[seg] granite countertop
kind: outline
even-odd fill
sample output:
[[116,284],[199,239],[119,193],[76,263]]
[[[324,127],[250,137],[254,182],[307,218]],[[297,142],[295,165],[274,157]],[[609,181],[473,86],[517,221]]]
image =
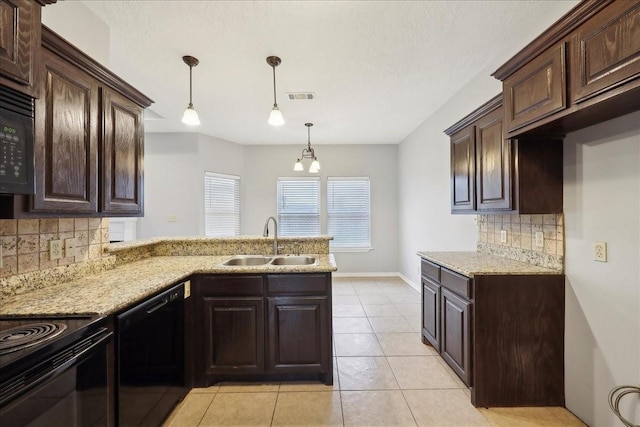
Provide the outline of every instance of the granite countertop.
[[35,291],[6,298],[0,306],[0,316],[17,316],[108,315],[121,310],[193,274],[220,273],[234,274],[247,273],[259,274],[264,273],[298,273],[331,272],[338,270],[332,254],[319,254],[317,265],[295,266],[275,266],[271,265],[226,267],[219,264],[232,257],[231,255],[217,256],[186,256],[154,257],[129,263],[108,271]]
[[433,262],[468,277],[472,277],[475,275],[544,275],[563,274],[562,271],[551,269],[480,252],[416,252],[420,257]]

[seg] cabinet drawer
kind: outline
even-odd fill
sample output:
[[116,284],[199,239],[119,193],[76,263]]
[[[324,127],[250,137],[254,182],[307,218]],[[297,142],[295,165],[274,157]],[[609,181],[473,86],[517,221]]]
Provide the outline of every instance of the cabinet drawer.
[[325,274],[280,274],[276,275],[267,275],[267,290],[268,294],[291,295],[327,294],[330,284],[330,282]]
[[441,274],[441,279],[440,281],[443,286],[471,300],[472,294],[471,279],[443,268],[442,267]]
[[580,27],[571,41],[571,98],[573,102],[579,103],[630,80],[640,77],[640,3],[634,2],[614,2]]
[[507,132],[511,132],[566,108],[565,50],[564,42],[549,49],[525,65],[503,81],[503,88],[505,107],[505,124]]
[[202,294],[206,296],[263,296],[263,280],[262,276],[231,275],[227,276],[206,277],[199,279],[197,283],[201,286]]
[[436,282],[440,282],[440,273],[441,267],[438,265],[426,260],[422,259],[421,268],[421,272],[423,276],[430,278],[436,281]]

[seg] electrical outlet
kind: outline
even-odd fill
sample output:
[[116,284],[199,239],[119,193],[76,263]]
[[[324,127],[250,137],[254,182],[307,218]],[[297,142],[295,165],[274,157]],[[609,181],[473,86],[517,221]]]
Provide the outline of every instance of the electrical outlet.
[[544,236],[543,232],[535,232],[535,245],[540,248],[544,247]]
[[507,231],[505,230],[501,230],[500,235],[500,242],[502,243],[506,243],[507,241]]
[[76,253],[76,239],[74,238],[69,238],[64,240],[65,248],[65,257],[75,257]]
[[61,259],[63,256],[63,244],[62,240],[58,239],[59,240],[50,240],[49,245],[50,260],[54,260]]
[[478,220],[477,216],[474,216],[473,220],[473,224],[477,226],[478,224]]
[[607,262],[607,246],[606,242],[593,242],[593,260],[601,262]]
[[178,215],[174,214],[169,214],[168,217],[168,222],[177,222],[178,220]]

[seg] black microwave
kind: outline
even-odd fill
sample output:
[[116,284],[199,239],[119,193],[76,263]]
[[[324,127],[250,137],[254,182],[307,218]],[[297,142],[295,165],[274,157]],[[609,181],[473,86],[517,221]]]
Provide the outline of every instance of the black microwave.
[[0,193],[11,194],[34,194],[35,190],[34,175],[34,98],[0,85]]

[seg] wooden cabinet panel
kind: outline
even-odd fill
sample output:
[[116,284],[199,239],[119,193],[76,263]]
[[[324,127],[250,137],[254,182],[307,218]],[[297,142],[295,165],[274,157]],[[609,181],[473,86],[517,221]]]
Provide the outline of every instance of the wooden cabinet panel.
[[442,288],[441,297],[442,322],[441,355],[467,386],[471,386],[470,367],[471,358],[470,354],[471,348],[470,344],[471,336],[470,326],[471,303],[460,298],[445,288]]
[[291,371],[312,373],[321,372],[327,372],[330,365],[330,348],[328,344],[331,340],[327,316],[327,297],[269,297],[268,302],[268,371],[283,373]]
[[451,136],[451,211],[471,211],[475,210],[475,142],[474,127],[470,126]]
[[32,200],[31,211],[64,212],[91,214],[97,212],[97,179],[98,157],[97,148],[98,82],[49,51],[44,51],[43,56],[46,62],[44,88],[43,96],[36,100],[36,136],[35,147],[36,169],[36,193]]
[[101,212],[112,215],[139,215],[143,213],[143,133],[142,108],[118,93],[103,87],[102,93],[103,133],[101,167],[102,172],[101,183]]
[[511,142],[504,139],[503,128],[503,120],[504,114],[503,109],[497,109],[478,121],[476,125],[476,182],[477,188],[476,193],[476,206],[478,211],[487,210],[510,210],[512,206],[511,193]]
[[[0,0],[0,76],[19,84],[13,88],[32,94],[28,87],[33,85],[35,77],[36,55],[40,38],[40,5],[31,0]],[[28,88],[19,88],[24,85]]]
[[425,339],[438,351],[440,351],[440,303],[441,285],[422,276],[422,331],[423,343]]
[[571,101],[579,103],[630,80],[640,77],[640,2],[618,1],[614,2],[580,27],[571,41]]
[[437,282],[440,282],[440,277],[441,267],[438,265],[426,260],[422,259],[421,264],[421,273],[422,275],[432,279]]
[[326,274],[273,274],[267,276],[267,292],[271,295],[276,294],[280,296],[287,295],[303,295],[307,294],[326,295],[331,284]]
[[507,131],[510,132],[566,108],[565,50],[565,43],[560,43],[540,55],[525,65],[506,79],[503,83],[503,87],[505,107],[505,123]]
[[263,299],[259,297],[235,298],[228,297],[220,298],[212,298],[206,297],[203,299],[205,346],[204,352],[205,362],[205,372],[209,374],[256,373],[264,370],[264,320]]

